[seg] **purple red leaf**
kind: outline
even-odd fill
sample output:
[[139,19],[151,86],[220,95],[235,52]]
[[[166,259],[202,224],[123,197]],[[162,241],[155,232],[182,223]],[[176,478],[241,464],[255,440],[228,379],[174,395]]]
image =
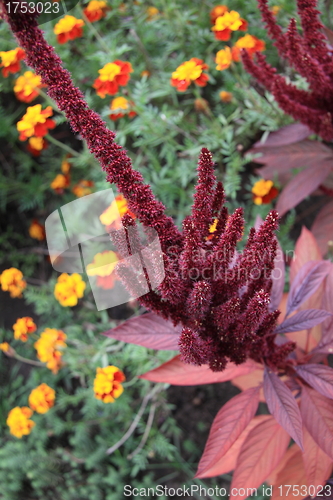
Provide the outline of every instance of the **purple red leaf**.
[[250,373],[256,369],[256,365],[253,361],[249,360],[239,366],[229,362],[224,370],[220,372],[213,372],[208,365],[196,366],[181,361],[179,356],[177,356],[159,367],[141,375],[140,378],[146,379],[155,382],[169,383],[175,385],[189,385],[206,384],[222,382],[230,380],[235,377]]
[[205,449],[200,461],[196,477],[204,477],[206,471],[210,469],[224,456],[241,434],[255,415],[259,402],[259,392],[260,388],[256,387],[247,390],[234,397],[225,404],[218,413],[211,427],[208,439],[206,444]]
[[284,321],[275,329],[274,333],[277,334],[288,333],[302,330],[311,328],[316,325],[322,323],[326,319],[332,316],[332,313],[324,310],[316,309],[307,309],[297,313],[291,317],[288,318]]
[[327,479],[330,475],[332,468],[333,461],[316,443],[311,436],[305,427],[303,428],[304,442],[304,449],[303,458],[307,479],[307,484],[317,487],[325,484]]
[[307,126],[301,123],[294,123],[283,127],[269,134],[264,142],[259,141],[254,144],[253,147],[254,148],[279,147],[298,142],[306,138],[313,133]]
[[[231,486],[231,492],[238,490],[240,493],[231,494],[230,498],[234,500],[242,500],[248,497],[246,492],[247,488],[258,488],[276,467],[282,458],[286,451],[290,440],[289,434],[279,425],[272,416],[251,430],[239,453],[238,459]],[[245,493],[241,494],[240,488],[245,488]]]
[[320,249],[323,255],[327,254],[328,248],[328,241],[333,240],[333,216],[332,218],[333,210],[333,201],[332,201],[324,205],[324,206],[317,215],[315,219],[311,228],[311,231],[316,239]]
[[265,368],[264,375],[264,393],[268,408],[270,412],[281,426],[285,429],[298,445],[303,449],[302,420],[298,405],[291,391],[280,379],[276,374]]
[[181,331],[181,327],[174,327],[171,321],[167,321],[153,313],[152,312],[130,319],[118,326],[101,334],[117,340],[142,346],[153,349],[162,350],[179,350],[178,340]]
[[317,391],[324,396],[330,399],[333,399],[333,369],[327,366],[320,364],[306,364],[295,367],[296,371],[303,379],[305,381]]

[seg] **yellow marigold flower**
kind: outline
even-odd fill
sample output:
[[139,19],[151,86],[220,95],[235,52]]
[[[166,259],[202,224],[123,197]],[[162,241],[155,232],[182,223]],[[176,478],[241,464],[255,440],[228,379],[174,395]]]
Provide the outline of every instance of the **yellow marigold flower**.
[[43,225],[38,222],[38,220],[34,219],[33,220],[29,228],[29,233],[30,237],[36,239],[40,241],[43,241],[45,238],[45,230]]
[[103,17],[105,16],[106,9],[107,10],[109,10],[107,3],[103,0],[91,0],[87,6],[84,10],[84,14],[91,23],[99,20]]
[[86,180],[82,180],[72,188],[72,192],[78,197],[82,197],[88,195],[92,193],[92,189],[91,189],[94,185],[93,181]]
[[149,20],[153,19],[155,17],[159,14],[159,10],[155,7],[153,6],[151,6],[147,8],[146,11],[148,19]]
[[217,18],[224,15],[227,11],[228,13],[228,7],[225,5],[216,5],[210,12],[210,19],[212,24],[214,24]]
[[32,410],[38,413],[43,414],[47,412],[50,408],[54,406],[55,396],[55,391],[45,383],[39,384],[39,386],[32,390],[29,396],[29,405]]
[[[39,155],[40,151],[47,148],[47,143],[43,137],[30,137],[28,141],[29,145],[28,146],[29,151],[36,155],[37,156]],[[35,153],[37,152],[38,154]]]
[[211,31],[222,31],[225,29],[229,29],[233,31],[237,31],[242,25],[242,21],[238,12],[231,10],[233,11],[227,12],[226,12],[221,16],[217,17],[215,24],[211,29],[213,30]]
[[95,397],[101,400],[105,403],[113,402],[122,394],[123,390],[121,383],[125,380],[125,376],[121,370],[113,365],[110,365],[104,368],[97,368],[96,372],[96,376],[94,382],[94,389]]
[[0,343],[0,349],[1,351],[6,353],[7,352],[9,351],[10,347],[9,343],[5,342],[4,343]]
[[273,199],[277,197],[279,191],[273,185],[273,181],[261,179],[262,180],[257,181],[252,188],[253,198],[253,202],[258,205],[270,203]]
[[14,87],[14,91],[17,99],[21,101],[29,103],[33,100],[39,95],[36,89],[42,87],[41,76],[37,75],[30,71],[26,71],[23,75],[19,76],[16,81]]
[[18,319],[17,319],[16,323],[13,326],[14,333],[14,337],[16,340],[20,340],[24,342],[28,341],[28,335],[36,331],[37,327],[32,318],[30,317],[23,317]]
[[133,70],[131,63],[118,60],[106,64],[103,68],[98,71],[100,75],[94,82],[93,86],[96,90],[97,95],[103,98],[108,94],[110,95],[114,95],[118,92],[119,86],[125,86],[128,82],[130,78],[130,74]]
[[227,91],[222,90],[219,94],[221,101],[227,103],[231,102],[233,97],[233,94]]
[[13,267],[3,271],[3,272],[0,276],[1,287],[3,291],[9,291],[11,298],[18,298],[22,297],[22,292],[26,287],[26,282],[23,278],[22,272],[17,269]]
[[55,122],[49,118],[53,113],[51,106],[47,106],[44,110],[42,110],[42,104],[38,104],[34,106],[28,106],[26,114],[22,118],[17,124],[17,129],[20,133],[19,139],[23,141],[32,136],[41,137],[45,136],[48,132],[48,129],[52,129],[56,126]]
[[172,73],[172,77],[170,82],[172,86],[176,87],[178,91],[185,91],[192,82],[202,87],[206,85],[209,79],[208,75],[203,72],[206,69],[208,69],[208,65],[203,62],[203,60],[196,58],[191,58],[190,60],[183,63]]
[[75,18],[74,16],[69,15],[65,15],[65,17],[61,19],[54,27],[53,31],[57,35],[57,39],[58,43],[63,44],[70,40],[74,40],[74,39],[82,36],[83,32],[82,28],[85,24],[83,20]]
[[55,297],[63,307],[72,307],[78,304],[78,299],[83,297],[86,286],[80,275],[76,273],[69,275],[66,273],[62,273],[58,278],[57,283],[55,287],[54,293]]
[[29,419],[33,413],[31,409],[27,407],[14,407],[9,413],[6,422],[10,429],[11,434],[18,438],[22,438],[22,436],[30,434],[31,430],[36,423]]
[[1,62],[0,67],[2,67],[2,73],[4,77],[8,77],[8,73],[15,73],[20,71],[20,62],[25,56],[25,52],[22,48],[18,48],[8,51],[1,51],[0,54]]
[[265,42],[250,34],[247,34],[243,37],[239,38],[232,49],[232,57],[235,62],[240,61],[240,50],[245,48],[251,57],[256,52],[265,50]]
[[110,118],[114,121],[126,115],[130,117],[136,116],[136,112],[130,109],[133,104],[134,103],[130,101],[124,97],[120,96],[113,99],[110,106],[111,111],[119,110],[123,110],[127,112],[124,113],[120,112],[109,115]]
[[50,187],[59,194],[62,194],[64,189],[68,187],[70,184],[70,179],[69,175],[59,174],[58,174],[51,183]]
[[100,215],[99,219],[103,225],[108,226],[114,225],[118,230],[121,226],[121,217],[127,213],[129,213],[135,219],[135,215],[130,212],[128,208],[127,201],[122,195],[117,195],[114,200],[108,208]]
[[46,328],[41,334],[40,338],[34,345],[37,351],[37,355],[38,359],[46,364],[47,368],[51,370],[55,375],[59,369],[62,365],[62,350],[67,346],[65,342],[67,336],[63,331],[55,329]]
[[221,71],[227,69],[231,65],[232,61],[232,55],[230,47],[226,46],[225,49],[221,49],[221,50],[217,52],[215,60],[216,64],[217,64],[216,69]]
[[281,7],[276,5],[271,8],[271,12],[275,17],[278,14],[281,9]]

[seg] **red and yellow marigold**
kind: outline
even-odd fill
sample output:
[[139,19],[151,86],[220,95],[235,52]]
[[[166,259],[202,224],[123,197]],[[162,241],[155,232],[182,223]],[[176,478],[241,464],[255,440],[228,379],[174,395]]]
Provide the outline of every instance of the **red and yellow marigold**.
[[241,49],[246,49],[250,56],[253,56],[254,53],[260,51],[260,52],[265,50],[265,42],[250,34],[247,34],[243,37],[239,38],[232,49],[232,57],[234,61],[238,62],[240,59],[240,53]]
[[53,31],[57,35],[57,39],[58,43],[63,44],[70,40],[73,40],[82,36],[83,32],[82,28],[85,24],[83,20],[75,18],[75,16],[67,15],[61,19],[54,27]]
[[223,49],[222,49],[216,53],[216,57],[215,59],[216,65],[217,63],[216,69],[222,71],[226,69],[228,69],[232,62],[232,53],[230,47],[227,46]]
[[84,180],[79,181],[72,189],[73,194],[78,197],[82,197],[88,195],[92,193],[92,189],[94,185],[94,181],[86,180],[82,179]]
[[202,87],[206,85],[209,79],[209,76],[203,70],[208,69],[208,65],[206,64],[200,59],[194,57],[187,61],[183,63],[172,73],[172,77],[170,82],[172,86],[176,86],[177,90],[182,92],[186,90],[191,83],[193,82],[197,85]]
[[115,198],[108,208],[101,214],[99,218],[102,224],[108,228],[112,227],[115,229],[121,229],[121,217],[127,213],[129,213],[135,219],[135,215],[128,209],[127,201],[121,193],[115,197]]
[[40,156],[42,150],[46,149],[48,146],[48,142],[42,137],[30,137],[28,141],[27,150],[34,156]]
[[[110,119],[114,121],[125,116],[127,116],[131,117],[136,116],[136,112],[130,109],[133,105],[133,102],[130,101],[124,97],[120,96],[113,99],[110,105],[110,108],[113,113],[109,115]],[[123,112],[119,110],[123,110],[125,112]]]
[[133,70],[131,63],[118,60],[113,61],[115,62],[108,63],[101,69],[98,71],[100,75],[95,81],[92,88],[95,88],[98,95],[103,98],[107,95],[114,95],[118,92],[119,86],[125,86],[128,82],[130,78],[130,74]]
[[48,118],[53,115],[53,112],[51,106],[47,106],[43,111],[41,103],[36,105],[27,107],[27,111],[20,121],[17,124],[17,130],[20,132],[19,139],[23,141],[32,136],[39,137],[43,137],[48,133],[48,129],[53,129],[56,125],[52,119]]
[[43,241],[45,238],[45,229],[43,225],[38,222],[38,220],[34,219],[33,220],[29,228],[29,233],[30,237],[36,239],[40,241]]
[[31,409],[27,407],[14,407],[9,413],[6,422],[9,428],[11,434],[18,438],[22,438],[22,436],[30,434],[31,430],[35,424],[32,420],[29,420],[33,413]]
[[210,19],[212,24],[215,24],[216,19],[219,17],[224,15],[229,10],[227,6],[225,5],[216,5],[210,12]]
[[59,174],[57,174],[57,175],[53,180],[50,185],[51,188],[58,194],[62,194],[65,188],[67,188],[70,184],[70,179],[69,175]]
[[0,54],[1,62],[0,67],[2,67],[2,73],[4,77],[8,77],[9,73],[15,73],[20,71],[20,61],[25,58],[25,52],[22,48],[18,48],[8,51],[1,51]]
[[247,27],[247,22],[241,18],[238,12],[232,10],[231,12],[226,12],[222,15],[216,18],[215,24],[211,29],[214,33],[216,39],[223,41],[227,41],[231,38],[232,31],[246,31]]
[[277,197],[278,193],[278,189],[274,185],[273,181],[261,179],[262,180],[257,181],[252,188],[253,198],[253,202],[258,205],[267,204]]
[[86,266],[86,271],[89,276],[97,276],[97,286],[104,289],[109,289],[113,288],[115,280],[117,279],[113,272],[117,264],[118,260],[118,256],[115,252],[111,251],[104,251],[95,255],[93,262]]
[[121,382],[125,381],[125,376],[121,370],[113,365],[110,365],[104,368],[97,368],[96,372],[96,376],[94,382],[94,389],[95,397],[101,400],[105,403],[111,403],[123,393],[123,388]]
[[54,406],[55,396],[55,391],[45,383],[43,383],[31,391],[28,402],[31,409],[36,412],[41,414],[45,414],[51,408]]
[[46,367],[56,374],[62,365],[62,359],[63,349],[67,346],[65,342],[67,336],[63,331],[55,329],[47,328],[41,333],[39,340],[33,344],[37,351],[37,355],[38,359],[44,363],[46,363]]
[[42,88],[43,86],[40,76],[35,74],[31,71],[26,71],[23,75],[19,76],[16,81],[14,87],[14,92],[17,99],[23,102],[29,103],[36,98],[39,94],[36,89]]
[[22,297],[22,292],[27,286],[26,282],[23,278],[23,275],[21,271],[13,267],[8,269],[4,270],[0,276],[1,290],[9,292],[12,298],[18,298]]
[[16,322],[13,326],[14,333],[14,337],[16,340],[20,340],[24,342],[28,341],[28,335],[33,333],[36,331],[37,327],[32,318],[30,317],[21,317],[23,318],[18,318]]
[[55,297],[63,307],[72,307],[78,304],[78,299],[83,297],[86,286],[85,282],[82,280],[81,276],[77,273],[70,275],[66,273],[62,273],[58,278],[55,288],[54,293]]
[[105,17],[106,13],[106,11],[110,9],[109,8],[107,4],[104,0],[91,0],[88,4],[86,8],[83,10],[84,14],[91,23],[99,20],[104,17]]

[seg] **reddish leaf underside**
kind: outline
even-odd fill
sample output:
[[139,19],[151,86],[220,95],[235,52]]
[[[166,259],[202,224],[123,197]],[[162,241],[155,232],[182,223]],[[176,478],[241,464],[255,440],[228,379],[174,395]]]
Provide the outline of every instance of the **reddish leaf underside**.
[[293,283],[295,277],[303,265],[308,262],[322,259],[322,255],[318,246],[316,240],[312,234],[307,228],[303,226],[300,236],[297,241],[294,249],[294,253],[290,267],[290,283]]
[[318,324],[322,323],[325,319],[329,318],[333,315],[327,311],[318,309],[308,309],[299,312],[285,320],[275,329],[274,333],[279,334],[300,331],[304,329],[308,329]]
[[326,481],[330,476],[332,469],[333,461],[315,442],[305,427],[303,428],[304,436],[304,449],[303,458],[305,470],[307,478],[307,485],[314,485],[316,488],[321,485],[324,485]]
[[297,373],[311,386],[318,392],[329,399],[333,399],[333,369],[327,366],[320,364],[304,364],[306,365],[301,365],[296,368]]
[[259,387],[246,390],[234,397],[223,406],[216,416],[211,427],[208,439],[198,467],[197,473],[195,477],[204,477],[206,471],[210,469],[225,455],[247,426],[254,416],[258,406],[259,400]]
[[101,334],[117,340],[142,346],[153,349],[162,350],[179,350],[178,340],[181,332],[181,326],[174,327],[172,322],[165,320],[154,313],[149,313],[130,319],[120,325]]
[[302,453],[298,446],[294,443],[288,450],[283,460],[283,468],[278,473],[275,478],[271,500],[280,500],[286,498],[293,498],[298,499],[307,497],[307,490],[303,489],[303,495],[300,489],[301,485],[307,485],[307,480],[304,466],[302,458]]
[[[333,313],[333,264],[331,264],[328,275],[327,275],[325,283],[324,291],[323,295],[322,304],[322,308]],[[323,346],[328,346],[333,343],[333,317],[332,317],[323,322],[322,337],[318,345],[319,348]]]
[[277,375],[266,368],[264,372],[264,392],[269,411],[277,421],[303,450],[302,420],[298,405],[291,391],[280,379]]
[[212,477],[228,473],[235,469],[239,453],[243,444],[250,432],[253,428],[271,417],[268,415],[260,415],[253,418],[245,429],[224,456],[214,464],[211,468],[206,470],[205,473],[197,474],[196,473],[196,477]]
[[306,126],[300,123],[294,123],[283,127],[275,131],[270,133],[265,140],[265,142],[257,141],[253,146],[253,148],[266,148],[274,146],[278,146],[279,147],[298,142],[306,138],[314,133]]
[[321,449],[333,460],[333,401],[324,397],[315,390],[302,386],[301,413],[304,425],[314,440]]
[[[231,488],[239,491],[240,488],[258,488],[266,479],[279,463],[286,451],[290,440],[288,433],[279,425],[273,417],[268,417],[266,420],[251,430],[247,438],[242,447],[237,460],[237,465],[233,477]],[[242,500],[247,498],[247,494],[231,494],[230,498],[234,500]]]
[[327,254],[328,248],[328,242],[333,239],[333,200],[324,206],[317,215],[315,219],[311,228],[311,231],[313,234],[323,255]]
[[308,196],[317,189],[319,185],[323,183],[330,173],[333,166],[333,158],[328,159],[324,159],[315,163],[292,178],[282,191],[278,199],[276,209],[281,217],[288,211]]
[[185,363],[181,361],[179,356],[177,356],[159,367],[143,374],[138,377],[155,382],[161,382],[176,385],[192,385],[216,383],[230,380],[237,376],[250,373],[256,369],[256,365],[253,361],[249,360],[240,365],[236,365],[230,362],[222,372],[212,372],[208,365],[197,366]]

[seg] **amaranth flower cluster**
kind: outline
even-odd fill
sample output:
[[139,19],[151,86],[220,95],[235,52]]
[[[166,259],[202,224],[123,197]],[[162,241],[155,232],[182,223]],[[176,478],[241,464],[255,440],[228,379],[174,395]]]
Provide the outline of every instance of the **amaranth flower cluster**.
[[[60,110],[65,112],[73,130],[85,139],[90,150],[100,162],[109,182],[115,183],[128,201],[129,209],[146,228],[153,228],[158,234],[164,261],[165,277],[157,291],[151,290],[139,299],[144,306],[160,315],[184,326],[179,343],[183,359],[190,363],[201,364],[206,363],[215,371],[223,370],[228,360],[240,364],[250,357],[273,367],[282,367],[288,354],[293,350],[294,344],[289,342],[281,346],[275,345],[273,333],[279,311],[269,311],[269,300],[272,283],[271,276],[276,249],[274,232],[277,228],[277,213],[272,210],[259,230],[251,229],[243,254],[236,253],[237,241],[242,237],[244,225],[242,209],[238,209],[230,217],[224,205],[224,194],[222,184],[216,181],[211,153],[206,149],[202,149],[198,169],[199,176],[191,215],[184,220],[182,233],[171,218],[165,215],[165,207],[155,199],[149,185],[144,184],[141,174],[133,170],[131,161],[122,148],[114,142],[115,134],[107,129],[100,117],[88,108],[82,94],[73,84],[69,73],[62,68],[61,61],[44,39],[33,15],[18,13],[14,15],[6,14],[7,19],[20,44],[27,54],[26,60],[42,78],[42,83],[48,85],[48,93],[56,102]],[[128,213],[121,219],[126,230],[135,229],[135,219]],[[214,223],[215,230],[212,237],[210,229]]]

